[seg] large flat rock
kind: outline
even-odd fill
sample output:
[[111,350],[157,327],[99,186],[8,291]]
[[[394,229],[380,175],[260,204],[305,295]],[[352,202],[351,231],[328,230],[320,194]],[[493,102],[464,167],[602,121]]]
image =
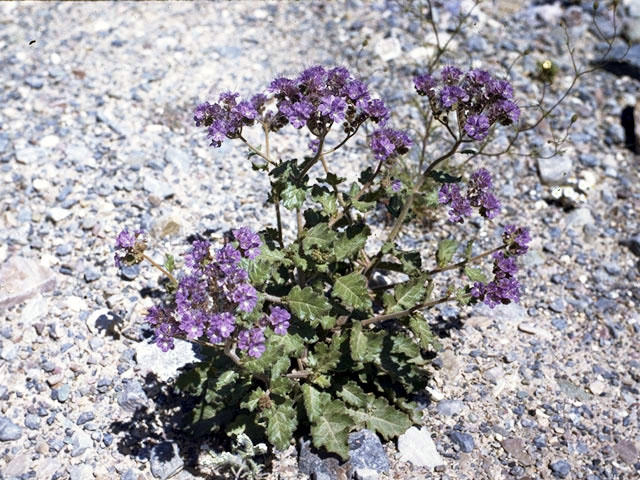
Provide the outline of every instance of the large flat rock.
[[54,289],[56,282],[56,277],[54,272],[32,260],[24,257],[15,256],[8,259],[0,268],[0,310],[6,309],[25,301],[38,294]]

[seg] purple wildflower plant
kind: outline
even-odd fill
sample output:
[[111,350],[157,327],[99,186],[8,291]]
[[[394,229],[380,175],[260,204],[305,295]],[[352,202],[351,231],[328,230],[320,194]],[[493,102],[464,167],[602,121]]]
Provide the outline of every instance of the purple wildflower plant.
[[370,147],[373,152],[377,160],[388,161],[407,152],[412,144],[411,140],[404,132],[387,128],[383,128],[373,132],[370,139]]
[[403,185],[401,181],[397,179],[391,182],[391,190],[394,192],[398,192],[402,189]]
[[269,322],[273,327],[276,334],[281,335],[285,335],[290,324],[289,321],[291,317],[290,313],[286,309],[276,306],[271,306],[271,313],[268,318]]
[[448,205],[451,207],[449,211],[449,221],[462,223],[464,218],[472,214],[472,207],[478,208],[480,215],[486,218],[491,219],[495,218],[499,213],[501,209],[501,205],[499,201],[491,191],[492,187],[492,183],[490,173],[484,169],[480,169],[472,174],[467,186],[467,193],[464,197],[456,184],[447,183],[442,185],[439,192],[439,203]]
[[487,136],[489,129],[490,125],[489,120],[487,116],[483,114],[478,114],[476,115],[471,115],[467,117],[466,122],[464,126],[464,130],[472,139],[477,140],[483,140]]
[[140,263],[144,260],[144,251],[146,248],[146,242],[144,237],[144,233],[142,230],[138,230],[131,234],[127,229],[123,230],[117,235],[115,245],[114,263],[119,268]]

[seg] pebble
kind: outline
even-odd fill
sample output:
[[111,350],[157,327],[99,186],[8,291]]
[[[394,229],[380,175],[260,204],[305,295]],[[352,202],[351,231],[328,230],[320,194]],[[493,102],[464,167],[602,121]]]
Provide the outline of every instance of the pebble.
[[459,415],[462,411],[464,407],[464,402],[457,400],[443,400],[438,402],[437,409],[437,414],[448,416]]
[[39,430],[40,428],[40,417],[39,417],[35,414],[27,414],[25,418],[25,422],[24,423],[26,427],[32,430]]
[[374,432],[364,429],[359,432],[351,433],[348,440],[349,446],[350,461],[352,468],[358,470],[363,469],[372,470],[379,473],[389,471],[389,461],[378,436]]
[[118,404],[125,410],[133,413],[140,409],[145,408],[147,404],[148,398],[141,385],[137,380],[130,380],[123,384],[123,389],[118,398]]
[[56,282],[55,274],[48,268],[41,265],[32,259],[17,256],[13,256],[0,267],[0,283],[3,287],[0,291],[0,310],[16,305],[35,296],[39,293],[47,292],[55,288]]
[[599,380],[595,380],[589,385],[589,389],[594,395],[598,396],[602,394],[605,390],[606,386],[603,382]]
[[566,156],[556,156],[549,158],[538,158],[537,164],[541,182],[545,185],[559,185],[567,182],[567,180],[571,173],[573,168],[573,165],[570,157]]
[[22,435],[22,431],[20,427],[14,423],[7,417],[0,417],[0,441],[4,442],[18,440]]
[[30,87],[37,90],[41,89],[44,85],[44,80],[40,77],[34,76],[30,76],[25,78],[25,83]]
[[514,437],[510,437],[502,440],[501,444],[504,450],[522,465],[526,467],[532,465],[534,463],[531,457],[526,450],[526,444],[522,438]]
[[628,440],[619,440],[614,447],[614,450],[619,457],[626,463],[629,465],[634,465],[638,460],[639,455],[638,450],[636,446],[632,441]]
[[460,450],[465,453],[470,453],[475,447],[475,443],[472,436],[468,433],[456,431],[449,432],[449,437],[452,442],[460,447]]
[[412,427],[398,438],[397,445],[400,460],[410,462],[416,466],[424,466],[432,468],[444,465],[444,462],[439,454],[428,430],[424,427],[420,428]]
[[91,411],[86,411],[88,412],[83,412],[78,418],[76,422],[77,425],[83,425],[91,421],[95,418],[95,414]]
[[59,207],[53,207],[48,210],[47,214],[47,218],[51,219],[54,223],[58,223],[72,215],[71,210]]
[[571,467],[569,463],[565,460],[558,460],[551,463],[550,466],[554,476],[558,478],[566,478],[571,471]]
[[87,267],[84,272],[84,278],[87,283],[89,283],[97,280],[101,277],[101,273],[100,272],[97,268],[93,267]]
[[153,476],[161,480],[166,480],[182,470],[184,463],[181,457],[177,444],[170,442],[163,442],[152,447],[150,454],[150,468]]
[[64,384],[61,386],[56,390],[57,394],[57,400],[61,403],[65,403],[68,399],[70,395],[70,387],[68,384]]
[[93,442],[89,434],[83,431],[79,430],[73,434],[71,440],[72,444],[71,457],[77,457],[83,454],[89,448],[93,447]]
[[70,472],[70,480],[94,480],[94,473],[93,469],[90,465],[84,464],[80,464],[82,465],[77,465],[70,467],[69,474]]

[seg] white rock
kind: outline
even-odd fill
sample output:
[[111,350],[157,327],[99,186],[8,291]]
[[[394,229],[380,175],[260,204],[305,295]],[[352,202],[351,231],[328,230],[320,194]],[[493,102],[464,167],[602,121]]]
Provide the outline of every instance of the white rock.
[[179,374],[178,370],[185,364],[192,363],[197,361],[197,357],[193,350],[191,343],[180,339],[175,339],[175,348],[165,353],[154,343],[140,342],[135,345],[137,363],[145,373],[149,371],[154,372],[160,381],[166,381],[171,378],[175,378]]
[[546,340],[550,340],[553,339],[553,335],[548,331],[544,329],[527,322],[523,322],[518,325],[518,329],[523,332],[526,333],[538,336]]
[[28,325],[31,325],[38,320],[47,313],[48,307],[49,299],[39,295],[34,298],[28,301],[24,307],[21,313],[21,318],[24,323]]
[[33,180],[32,185],[35,190],[39,192],[43,192],[49,189],[51,186],[50,182],[44,179],[38,178],[37,178]]
[[39,293],[51,290],[55,287],[56,281],[56,277],[54,272],[30,259],[22,257],[12,257],[0,267],[0,309],[7,308],[20,303],[30,298]]
[[559,185],[565,183],[571,172],[573,167],[571,158],[567,156],[555,156],[550,158],[538,158],[538,169],[541,181],[544,185]]
[[582,227],[590,224],[594,224],[594,219],[589,208],[585,207],[581,207],[572,211],[566,218],[565,221],[566,228]]
[[432,468],[445,464],[443,460],[437,451],[436,446],[425,426],[420,429],[415,427],[411,427],[402,435],[398,439],[398,445],[399,459],[402,461],[408,461],[417,466],[424,466]]
[[47,213],[47,217],[54,221],[56,223],[60,222],[68,217],[72,214],[71,210],[58,207],[51,207]]
[[59,143],[60,139],[58,136],[54,135],[47,135],[40,140],[40,145],[44,148],[53,148]]
[[589,389],[593,394],[598,396],[599,395],[603,393],[606,387],[605,383],[599,380],[595,380],[589,385]]
[[378,480],[379,478],[379,474],[376,470],[364,468],[360,468],[355,470],[355,476],[356,480]]
[[398,58],[402,55],[402,46],[400,42],[397,38],[393,37],[390,37],[379,40],[374,47],[374,53],[379,56],[382,61],[385,62]]
[[87,310],[88,306],[85,300],[77,296],[68,296],[65,302],[66,306],[73,312],[78,312],[82,310]]

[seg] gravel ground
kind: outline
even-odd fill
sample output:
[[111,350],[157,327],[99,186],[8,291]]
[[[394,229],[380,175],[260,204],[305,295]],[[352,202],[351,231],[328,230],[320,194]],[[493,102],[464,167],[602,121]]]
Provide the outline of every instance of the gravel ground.
[[[431,35],[392,2],[350,2],[110,3],[0,3],[0,263],[0,275],[0,479],[135,479],[168,478],[186,479],[205,476],[197,467],[198,446],[181,434],[180,419],[188,407],[173,394],[172,383],[178,367],[197,357],[187,344],[166,356],[145,341],[141,321],[158,277],[152,270],[132,268],[120,274],[113,265],[113,238],[122,227],[146,229],[158,244],[153,255],[185,250],[188,234],[208,232],[215,238],[235,224],[263,227],[263,204],[268,184],[247,166],[243,151],[230,145],[214,151],[190,121],[192,106],[229,87],[247,93],[261,88],[278,73],[292,73],[314,63],[342,63],[362,73],[389,104],[399,104],[411,94],[410,78],[428,53],[415,39]],[[379,479],[482,479],[514,478],[639,479],[640,338],[640,185],[638,158],[626,147],[620,113],[640,99],[638,79],[599,71],[583,78],[559,115],[523,136],[512,155],[476,159],[494,174],[506,210],[496,222],[470,222],[454,231],[442,220],[410,230],[401,240],[431,256],[435,240],[449,234],[476,236],[489,248],[506,222],[529,225],[534,246],[525,259],[522,303],[498,308],[442,306],[429,317],[444,349],[436,359],[425,409],[425,425],[444,464],[433,469],[402,461],[395,443],[383,446],[391,466]],[[564,32],[556,27],[561,17],[568,23],[579,63],[586,63],[603,49],[589,22],[589,6],[504,1],[486,2],[475,11],[472,25],[451,44],[452,61],[469,63],[459,52],[468,52],[476,64],[503,70],[526,47],[533,53],[513,70],[512,80],[519,104],[533,103],[543,91],[531,78],[537,60],[550,58],[561,67],[549,96],[558,95],[571,81],[570,59],[564,48]],[[545,143],[574,113],[578,116],[561,154],[548,161],[517,154],[546,149]],[[352,176],[370,159],[362,154],[363,136],[333,160]],[[274,459],[271,478],[308,478],[298,470],[294,446]],[[302,148],[307,142],[284,136],[279,153],[284,156]],[[402,127],[409,110],[400,107],[393,123]],[[442,8],[439,26],[451,25],[451,14]],[[505,133],[495,143],[506,143]]]

